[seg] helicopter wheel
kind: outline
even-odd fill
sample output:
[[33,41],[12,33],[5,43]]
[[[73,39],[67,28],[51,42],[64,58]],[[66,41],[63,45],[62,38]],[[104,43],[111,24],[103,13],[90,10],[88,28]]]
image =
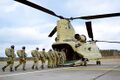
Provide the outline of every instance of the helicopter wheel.
[[96,61],[96,65],[101,65],[101,61]]
[[87,63],[88,59],[84,58],[82,60],[82,66],[87,66]]
[[87,61],[84,61],[83,64],[83,66],[87,66]]

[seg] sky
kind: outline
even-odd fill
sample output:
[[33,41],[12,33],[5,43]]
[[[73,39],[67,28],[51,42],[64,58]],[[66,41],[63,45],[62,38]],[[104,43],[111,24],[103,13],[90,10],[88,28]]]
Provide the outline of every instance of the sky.
[[[38,10],[35,9],[22,4],[14,1],[15,0],[0,0],[0,57],[3,56],[5,56],[4,52],[5,48],[10,47],[10,45],[15,45],[15,51],[19,49],[21,49],[22,46],[26,46],[26,51],[28,54],[29,57],[30,55],[30,51],[38,47],[42,50],[42,48],[45,48],[47,52],[50,49],[56,35],[55,35],[51,38],[48,37],[49,34],[56,25],[57,20],[59,20],[59,19],[55,17]],[[120,0],[28,0],[49,9],[55,12],[56,14],[61,15],[65,17],[71,17],[86,16],[91,15],[104,14],[120,12]],[[92,21],[92,25],[94,37],[95,40],[99,40],[120,41],[120,17],[110,17],[112,18],[107,18],[91,20]],[[76,33],[83,34],[87,36],[87,30],[86,32],[85,22],[87,21],[79,19],[81,20],[75,20],[71,21],[72,24],[76,32]],[[97,44],[100,49],[116,49],[120,50],[120,44],[99,43],[98,43]],[[88,36],[87,38],[89,40]]]

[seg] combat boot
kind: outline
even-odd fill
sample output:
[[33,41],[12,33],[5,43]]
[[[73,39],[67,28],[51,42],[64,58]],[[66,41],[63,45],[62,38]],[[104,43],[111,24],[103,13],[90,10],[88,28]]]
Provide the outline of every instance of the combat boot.
[[34,65],[33,64],[32,69],[34,69]]
[[10,72],[13,72],[14,71],[11,67],[10,70]]
[[41,69],[44,69],[44,67],[45,66],[41,65]]
[[23,72],[24,71],[27,69],[23,68]]
[[4,68],[3,66],[2,71],[5,72],[5,67]]
[[38,70],[38,67],[34,68],[37,70]]
[[17,67],[15,67],[15,71],[17,71]]

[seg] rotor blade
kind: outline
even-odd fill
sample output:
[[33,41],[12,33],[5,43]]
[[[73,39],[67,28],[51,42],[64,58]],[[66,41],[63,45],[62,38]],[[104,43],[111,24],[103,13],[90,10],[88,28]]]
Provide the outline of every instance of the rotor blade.
[[87,20],[94,19],[104,18],[111,17],[115,17],[120,16],[120,13],[112,13],[110,14],[105,14],[97,15],[85,16],[78,17],[72,18],[70,18],[70,20],[77,19],[83,19]]
[[51,15],[55,16],[59,18],[64,18],[61,16],[57,15],[52,11],[43,7],[29,1],[25,0],[14,0],[16,1],[29,6],[42,11]]
[[120,44],[120,41],[104,41],[96,40],[96,42],[103,42],[112,43],[116,43]]
[[93,40],[93,35],[91,22],[89,21],[90,22],[85,22],[88,34],[89,38],[92,38],[92,42]]
[[57,30],[57,25],[51,32],[48,36],[48,37],[52,37],[55,33]]

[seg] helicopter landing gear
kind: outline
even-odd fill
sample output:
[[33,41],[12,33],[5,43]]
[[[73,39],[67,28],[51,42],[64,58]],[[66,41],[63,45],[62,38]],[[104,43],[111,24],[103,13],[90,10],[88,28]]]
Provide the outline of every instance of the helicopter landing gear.
[[82,62],[81,66],[87,66],[87,63],[88,59],[84,58],[82,58]]
[[96,65],[101,65],[101,61],[97,60],[96,63]]
[[82,66],[87,66],[87,61],[83,61]]

